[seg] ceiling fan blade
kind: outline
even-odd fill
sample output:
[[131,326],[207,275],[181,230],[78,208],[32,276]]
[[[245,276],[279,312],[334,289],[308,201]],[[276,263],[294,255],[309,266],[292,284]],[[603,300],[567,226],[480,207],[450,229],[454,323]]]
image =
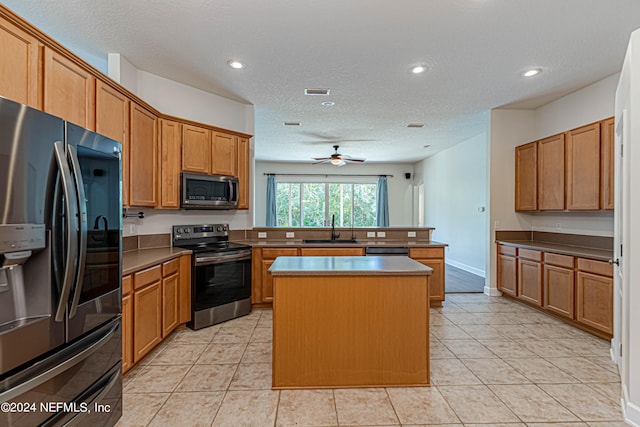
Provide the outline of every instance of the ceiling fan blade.
[[313,158],[313,160],[321,161],[325,161],[330,160],[333,158],[331,157],[315,157],[317,158]]
[[362,163],[366,161],[366,159],[362,158],[344,158],[343,161],[350,162],[358,163]]
[[316,161],[312,163],[313,165],[317,164],[326,163],[330,162],[331,159],[326,159],[322,160]]

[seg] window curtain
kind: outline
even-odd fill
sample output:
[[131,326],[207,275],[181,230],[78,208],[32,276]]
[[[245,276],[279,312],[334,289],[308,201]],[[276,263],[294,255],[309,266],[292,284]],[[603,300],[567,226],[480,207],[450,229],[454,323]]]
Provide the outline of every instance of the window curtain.
[[276,196],[276,182],[275,175],[268,175],[267,179],[266,206],[266,227],[277,227],[277,219]]
[[376,221],[378,227],[388,227],[389,225],[388,193],[387,186],[387,180],[386,176],[379,176],[377,184],[377,192]]

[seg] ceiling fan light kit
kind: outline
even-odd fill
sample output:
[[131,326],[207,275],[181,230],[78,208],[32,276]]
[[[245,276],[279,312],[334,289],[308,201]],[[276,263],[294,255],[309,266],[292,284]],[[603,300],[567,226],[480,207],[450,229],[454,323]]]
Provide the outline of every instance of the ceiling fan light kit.
[[319,157],[312,159],[317,161],[312,164],[326,163],[330,163],[336,166],[342,166],[348,163],[361,163],[365,162],[366,158],[354,158],[348,155],[344,155],[339,153],[338,152],[339,145],[333,145],[335,152],[328,157]]

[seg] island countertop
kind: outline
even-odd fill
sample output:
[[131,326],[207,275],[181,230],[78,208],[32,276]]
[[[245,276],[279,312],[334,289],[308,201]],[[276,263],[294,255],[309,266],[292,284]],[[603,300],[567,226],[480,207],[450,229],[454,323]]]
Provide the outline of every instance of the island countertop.
[[397,275],[431,275],[434,270],[405,256],[283,256],[277,258],[269,269],[273,276],[307,275],[311,276],[328,275]]

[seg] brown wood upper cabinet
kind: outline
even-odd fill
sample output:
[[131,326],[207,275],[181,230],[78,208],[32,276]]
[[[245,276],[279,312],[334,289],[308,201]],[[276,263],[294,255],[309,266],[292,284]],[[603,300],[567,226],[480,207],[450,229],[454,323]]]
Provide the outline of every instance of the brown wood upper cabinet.
[[533,142],[516,147],[515,164],[515,187],[516,191],[515,196],[515,211],[535,211],[537,208],[537,142]]
[[182,125],[178,122],[164,119],[159,119],[159,146],[160,150],[159,161],[159,169],[161,178],[158,183],[159,196],[158,194],[159,208],[179,209],[180,205],[180,186],[181,154],[182,140],[181,129]]
[[239,180],[239,192],[238,209],[249,209],[249,191],[250,173],[249,162],[250,152],[249,139],[244,137],[237,137],[237,176]]
[[614,117],[600,122],[601,128],[600,132],[601,142],[601,168],[602,172],[601,179],[601,209],[610,210],[614,209],[614,150],[615,130]]
[[212,141],[212,155],[211,159],[212,171],[213,174],[233,176],[237,176],[236,153],[236,138],[232,135],[219,132],[213,132]]
[[515,211],[567,210],[571,211],[613,209],[614,157],[613,151],[614,127],[613,118],[610,118],[537,141],[515,147],[515,188]]
[[36,39],[12,24],[4,20],[0,20],[0,65],[0,95],[7,98],[30,106],[34,108],[39,108],[38,91],[38,77],[39,45]]
[[565,151],[565,143],[564,134],[560,134],[538,141],[538,152],[538,210],[564,210],[565,206],[565,169],[564,165]]
[[129,197],[131,206],[142,206],[155,207],[157,203],[157,120],[155,115],[132,101],[130,119],[130,137],[131,141],[129,153],[130,178],[129,183]]
[[566,202],[568,210],[598,210],[600,206],[600,123],[596,123],[566,132]]
[[211,162],[211,153],[212,149],[211,134],[210,130],[196,126],[184,124],[182,134],[182,171],[207,174],[212,173]]
[[44,111],[91,130],[95,130],[95,110],[94,106],[95,90],[95,79],[93,75],[61,54],[45,46],[44,51]]
[[123,94],[100,80],[96,80],[96,102],[95,106],[96,126],[96,132],[97,132],[122,143],[122,175],[123,179],[122,188],[122,198],[124,206],[129,206],[129,133],[130,107],[130,100]]

